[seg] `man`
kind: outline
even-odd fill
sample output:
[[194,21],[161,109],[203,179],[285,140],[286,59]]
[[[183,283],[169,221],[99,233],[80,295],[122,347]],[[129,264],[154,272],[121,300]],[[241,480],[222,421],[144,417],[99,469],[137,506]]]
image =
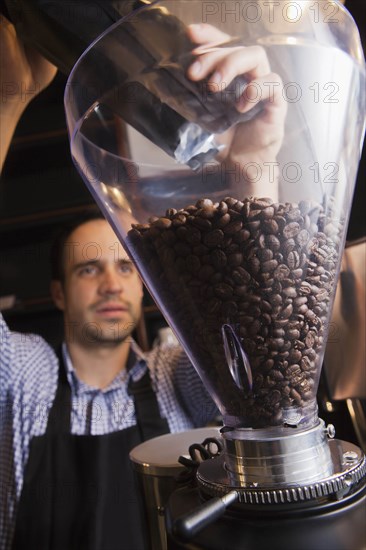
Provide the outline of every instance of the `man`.
[[145,357],[130,337],[141,314],[142,284],[135,268],[124,252],[108,223],[101,216],[83,222],[65,234],[58,251],[62,258],[55,257],[55,276],[60,278],[52,282],[52,294],[56,304],[64,312],[65,342],[57,355],[42,339],[23,338],[21,349],[18,336],[2,325],[2,349],[1,370],[4,380],[1,390],[4,401],[10,394],[15,397],[4,407],[5,421],[2,451],[8,513],[4,520],[9,527],[14,521],[13,513],[17,512],[13,548],[97,548],[143,548],[143,536],[138,519],[139,512],[128,455],[130,450],[143,440],[165,433],[179,431],[203,425],[215,411],[202,385],[180,348],[156,348]]

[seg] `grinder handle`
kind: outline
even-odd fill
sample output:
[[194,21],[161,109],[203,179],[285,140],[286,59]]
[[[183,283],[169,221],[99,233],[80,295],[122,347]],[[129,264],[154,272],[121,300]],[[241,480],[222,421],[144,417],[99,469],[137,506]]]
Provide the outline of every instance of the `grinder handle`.
[[238,491],[232,491],[221,497],[215,497],[204,503],[192,511],[176,519],[173,526],[173,534],[182,539],[190,539],[205,527],[209,525],[223,515],[227,507],[238,499]]

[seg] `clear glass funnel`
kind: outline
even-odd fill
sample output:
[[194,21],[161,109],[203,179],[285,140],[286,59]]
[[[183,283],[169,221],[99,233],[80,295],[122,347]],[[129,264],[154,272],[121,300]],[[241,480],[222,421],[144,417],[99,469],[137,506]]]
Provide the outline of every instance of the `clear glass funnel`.
[[316,395],[364,131],[365,65],[357,29],[348,12],[337,2],[292,2],[171,0],[151,2],[114,25],[92,44],[73,69],[66,88],[65,101],[72,156],[88,188],[136,264],[147,287],[170,324],[223,415],[225,425],[235,428],[261,428],[292,426],[307,430],[318,423]]

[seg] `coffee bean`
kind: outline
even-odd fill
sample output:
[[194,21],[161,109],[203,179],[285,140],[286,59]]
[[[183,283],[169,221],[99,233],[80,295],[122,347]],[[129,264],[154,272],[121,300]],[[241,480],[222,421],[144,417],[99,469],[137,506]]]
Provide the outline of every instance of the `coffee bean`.
[[311,348],[313,348],[317,338],[315,333],[311,331],[309,331],[305,338],[305,341],[306,347]]
[[263,249],[261,248],[257,251],[257,255],[261,262],[263,262],[274,259],[273,258],[273,252],[269,249],[265,248]]
[[293,307],[291,303],[289,304],[287,304],[282,310],[280,314],[280,318],[284,319],[288,319],[291,315],[293,311]]
[[293,364],[287,368],[286,371],[286,376],[291,379],[300,374],[301,374],[301,368],[299,364]]
[[304,356],[308,357],[310,361],[314,361],[316,358],[316,351],[314,349],[310,348],[311,349],[306,349],[303,354]]
[[231,243],[225,246],[225,252],[228,257],[231,253],[232,254],[236,253],[240,251],[238,244],[231,242]]
[[195,246],[191,249],[194,254],[203,258],[204,257],[209,253],[210,249],[204,245],[202,244],[200,244]]
[[271,306],[281,305],[282,303],[282,298],[280,294],[274,294],[269,297],[270,303],[273,305]]
[[271,313],[272,311],[272,306],[267,300],[261,299],[261,308],[263,312],[267,313]]
[[275,350],[279,350],[283,347],[284,343],[284,339],[282,338],[270,338],[268,342],[269,348]]
[[177,242],[173,247],[175,251],[179,256],[183,256],[186,257],[189,253],[190,255],[190,246],[182,242]]
[[296,251],[291,251],[287,256],[287,257],[286,261],[289,268],[293,270],[294,269],[298,268],[300,264],[300,256],[298,252]]
[[299,292],[300,294],[304,295],[308,296],[307,295],[311,294],[312,290],[312,285],[306,281],[302,281],[300,285]]
[[299,208],[298,208],[296,204],[291,204],[293,205],[287,205],[286,211],[287,215],[287,219],[291,221],[296,221],[300,219],[301,217],[301,212]]
[[185,236],[187,242],[192,245],[196,245],[200,243],[201,241],[201,233],[199,229],[195,227],[191,226],[190,226],[187,231],[186,235]]
[[221,201],[218,206],[217,209],[218,214],[221,215],[225,215],[228,211],[228,206],[226,202],[225,201]]
[[201,281],[205,281],[209,279],[210,279],[215,272],[214,268],[211,266],[207,264],[204,264],[200,269],[198,273],[198,276]]
[[231,219],[233,222],[237,220],[239,220],[240,221],[242,217],[240,213],[240,208],[238,211],[235,204],[235,209],[228,209],[228,214],[229,214]]
[[310,238],[310,234],[309,233],[306,229],[301,229],[303,230],[300,230],[296,238],[297,241],[301,247],[305,247],[308,242]]
[[242,201],[238,200],[234,206],[234,208],[237,212],[241,213],[242,209],[244,205],[244,203]]
[[292,275],[293,277],[296,282],[300,280],[302,280],[303,272],[304,271],[300,268],[297,268],[292,271]]
[[262,210],[260,209],[251,208],[247,216],[250,221],[258,220],[260,219]]
[[296,298],[297,294],[297,292],[295,288],[293,287],[288,287],[284,289],[283,290],[282,292],[285,297],[292,298]]
[[267,235],[265,240],[268,247],[269,248],[274,252],[280,250],[281,245],[279,239],[274,235]]
[[235,252],[237,253],[233,253],[229,254],[227,259],[229,266],[234,267],[239,266],[242,264],[243,260],[243,254],[239,252]]
[[281,381],[284,380],[284,376],[280,370],[274,369],[270,371],[270,377],[274,379],[273,380],[277,381]]
[[289,277],[290,273],[290,269],[284,264],[280,264],[274,271],[274,278],[278,280],[279,281],[281,281]]
[[218,313],[220,309],[222,304],[221,300],[220,300],[216,298],[211,298],[207,303],[207,309],[208,313],[213,314]]
[[248,286],[246,285],[235,285],[234,288],[234,294],[240,297],[246,296],[248,293]]
[[290,392],[291,397],[293,398],[296,404],[301,405],[302,405],[302,401],[301,396],[293,387]]
[[263,368],[264,372],[268,372],[273,368],[274,364],[274,360],[272,359],[267,359],[263,362],[262,366],[262,370]]
[[225,283],[221,283],[217,285],[215,285],[214,290],[216,296],[221,299],[225,300],[231,297],[233,293],[233,288],[227,284]]
[[223,227],[223,229],[222,229],[226,236],[227,235],[232,235],[236,233],[241,230],[243,226],[243,222],[240,220],[235,220],[237,221],[232,221]]
[[209,280],[210,284],[214,285],[223,281],[223,277],[222,273],[218,272],[214,272],[212,275],[205,279],[203,280]]
[[223,242],[224,238],[224,234],[222,230],[220,229],[216,229],[214,230],[204,234],[203,240],[204,244],[211,248],[218,246]]
[[[197,256],[193,255],[188,255],[186,259],[187,269],[188,267],[189,271],[196,272],[200,269],[201,265],[199,260]],[[174,257],[173,259],[173,264],[174,262]]]
[[300,314],[304,314],[304,315],[306,314],[308,310],[308,306],[305,304],[303,304],[298,307],[298,311]]
[[328,291],[324,288],[320,289],[319,290],[315,296],[317,301],[320,302],[328,301],[329,295]]
[[300,231],[300,228],[299,223],[295,222],[291,222],[285,226],[283,230],[283,234],[287,239],[296,237]]
[[210,256],[212,264],[217,270],[222,270],[227,264],[227,259],[226,255],[224,251],[220,249],[215,249],[211,252]]
[[255,221],[251,221],[247,223],[247,227],[249,230],[252,236],[255,238],[257,237],[258,231],[261,225],[260,219]]
[[273,330],[273,336],[276,338],[284,338],[284,337],[286,333],[284,329],[282,328],[276,328],[274,329]]
[[274,406],[275,404],[280,402],[282,396],[281,395],[280,391],[275,389],[268,395],[268,404],[269,402],[270,406]]
[[302,357],[302,352],[296,349],[291,349],[291,351],[289,353],[289,358],[292,362],[296,363],[300,361]]
[[302,305],[307,303],[308,301],[308,297],[304,296],[299,296],[295,298],[293,302],[295,307],[300,307]]
[[230,223],[231,219],[230,215],[228,213],[224,213],[220,218],[219,217],[216,223],[216,227],[221,229]]
[[263,324],[268,326],[271,325],[272,321],[272,320],[271,316],[267,313],[262,313],[261,318]]
[[178,227],[185,224],[187,220],[187,218],[185,215],[178,213],[173,217],[172,222],[172,226],[174,227]]
[[275,219],[267,219],[263,221],[263,230],[265,232],[263,233],[276,235],[279,231],[279,227]]
[[272,205],[270,206],[266,206],[261,210],[259,209],[261,219],[266,220],[273,218],[275,211],[274,207]]
[[251,258],[248,263],[250,268],[250,272],[254,274],[255,274],[259,273],[261,266],[261,264],[259,258],[254,256],[254,257]]
[[278,265],[278,264],[277,260],[275,260],[271,259],[273,260],[268,260],[263,262],[261,268],[262,266],[263,273],[275,271]]
[[273,202],[271,198],[266,197],[262,197],[260,198],[254,198],[247,200],[246,200],[253,209],[255,209],[259,210],[267,207],[268,206],[273,205]]
[[163,232],[161,237],[165,244],[169,246],[172,246],[176,241],[176,237],[175,232],[170,229],[168,229]]
[[202,231],[210,231],[212,228],[212,224],[210,220],[203,217],[196,217],[192,220],[192,224]]
[[301,360],[300,363],[300,365],[303,371],[309,371],[311,368],[311,361],[308,356],[306,356],[304,355]]
[[283,245],[282,249],[286,258],[287,258],[290,253],[294,250],[296,250],[296,243],[294,239],[290,238],[291,239],[287,239],[283,244]]
[[235,206],[237,204],[238,200],[232,197],[227,196],[224,200],[229,208],[231,208]]
[[250,236],[250,232],[246,229],[241,229],[243,230],[240,230],[233,236],[234,242],[241,244],[246,242],[248,240]]
[[254,317],[250,316],[246,315],[248,316],[241,316],[240,318],[242,325],[247,326],[252,324],[254,320]]
[[231,317],[237,314],[238,310],[238,307],[235,301],[227,301],[222,304],[221,310],[224,317]]
[[233,242],[233,237],[231,236],[225,236],[224,234],[224,238],[222,244],[220,245],[223,249],[227,250]]
[[252,336],[255,336],[258,332],[260,330],[261,324],[259,319],[254,319],[252,323],[249,327],[248,329],[248,333]]
[[205,220],[209,220],[214,217],[216,211],[213,205],[213,204],[209,205],[206,205],[198,210],[195,219],[199,219],[200,218]]
[[203,209],[206,207],[213,207],[213,203],[211,199],[203,198],[204,199],[199,199],[196,203],[195,207],[199,210],[199,209]]

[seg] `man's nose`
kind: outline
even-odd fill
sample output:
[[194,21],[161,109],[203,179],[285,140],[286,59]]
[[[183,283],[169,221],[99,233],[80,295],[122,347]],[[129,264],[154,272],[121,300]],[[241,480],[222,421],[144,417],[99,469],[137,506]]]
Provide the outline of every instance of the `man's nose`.
[[101,294],[115,294],[123,292],[123,286],[122,281],[120,276],[117,272],[115,268],[111,267],[104,271],[99,289]]

